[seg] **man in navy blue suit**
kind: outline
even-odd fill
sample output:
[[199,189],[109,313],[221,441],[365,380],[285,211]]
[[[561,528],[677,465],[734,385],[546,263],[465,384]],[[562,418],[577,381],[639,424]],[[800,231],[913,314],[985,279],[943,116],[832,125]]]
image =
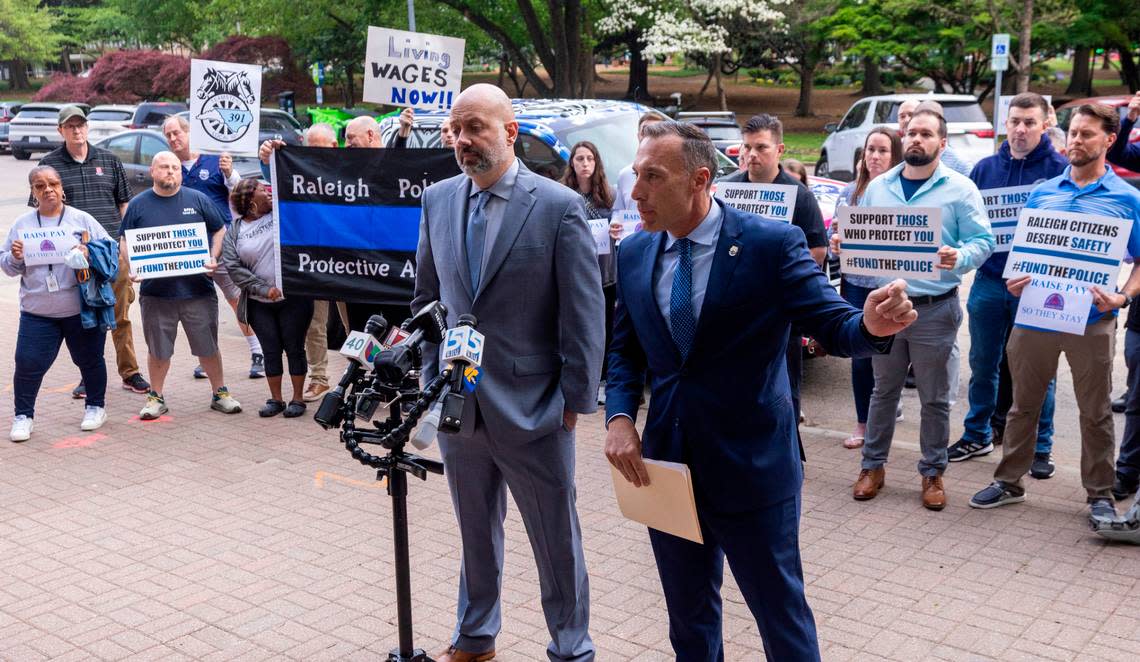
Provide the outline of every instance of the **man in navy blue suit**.
[[[889,350],[892,336],[917,319],[901,280],[872,292],[862,314],[839,297],[812,260],[802,231],[793,225],[765,220],[711,200],[709,190],[717,164],[714,145],[702,131],[691,124],[668,121],[647,125],[633,166],[638,179],[632,191],[646,231],[630,236],[620,247],[617,309],[607,382],[607,459],[631,482],[640,487],[649,482],[642,458],[684,462],[691,468],[704,545],[656,531],[649,532],[668,607],[671,641],[679,661],[723,661],[720,589],[725,556],[758,626],[768,660],[819,660],[814,618],[805,598],[798,542],[802,474],[784,354],[791,322],[805,328],[833,354],[856,357]],[[651,401],[642,438],[633,427],[646,373],[651,378]]]

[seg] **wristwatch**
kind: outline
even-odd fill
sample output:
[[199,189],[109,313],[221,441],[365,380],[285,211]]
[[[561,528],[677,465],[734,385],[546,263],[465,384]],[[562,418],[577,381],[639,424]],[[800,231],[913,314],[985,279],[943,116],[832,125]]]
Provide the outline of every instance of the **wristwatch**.
[[1120,308],[1123,309],[1128,308],[1131,303],[1133,302],[1134,298],[1125,292],[1120,292],[1124,297],[1125,301]]

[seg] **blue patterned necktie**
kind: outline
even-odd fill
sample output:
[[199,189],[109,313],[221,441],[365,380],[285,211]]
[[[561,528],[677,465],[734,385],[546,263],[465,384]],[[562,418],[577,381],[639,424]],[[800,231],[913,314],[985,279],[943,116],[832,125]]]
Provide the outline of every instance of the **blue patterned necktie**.
[[478,193],[476,203],[472,206],[468,219],[465,238],[469,272],[473,292],[478,291],[482,258],[483,258],[486,229],[486,218],[484,210],[491,193],[485,189]]
[[691,240],[682,237],[674,243],[679,255],[674,275],[670,297],[670,313],[671,335],[684,361],[691,350],[696,328],[696,322],[692,302],[692,275]]

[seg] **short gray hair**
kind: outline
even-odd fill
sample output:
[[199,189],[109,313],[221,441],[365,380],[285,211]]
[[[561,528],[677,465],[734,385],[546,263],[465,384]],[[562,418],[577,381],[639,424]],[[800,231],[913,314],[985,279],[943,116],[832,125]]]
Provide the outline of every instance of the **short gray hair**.
[[657,138],[676,136],[682,138],[682,161],[687,173],[691,174],[696,172],[699,168],[708,168],[710,175],[707,187],[711,185],[716,176],[718,168],[717,150],[709,136],[701,129],[692,123],[668,120],[644,124],[641,129],[644,139]]
[[54,174],[57,178],[61,179],[59,172],[53,167],[49,165],[37,165],[30,170],[28,176],[28,182],[30,186],[33,183],[36,176],[40,174],[47,173]]
[[308,145],[312,136],[317,135],[323,135],[327,138],[335,142],[338,138],[337,133],[333,127],[326,123],[317,123],[306,129],[304,137],[304,143]]
[[171,115],[165,119],[162,126],[164,131],[167,124],[172,121],[176,121],[184,132],[189,133],[191,127],[186,117],[179,115]]

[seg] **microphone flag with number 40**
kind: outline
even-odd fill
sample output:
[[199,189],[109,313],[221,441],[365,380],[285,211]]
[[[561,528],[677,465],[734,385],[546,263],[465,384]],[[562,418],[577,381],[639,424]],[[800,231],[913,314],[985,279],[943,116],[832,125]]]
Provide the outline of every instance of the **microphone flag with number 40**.
[[278,283],[285,295],[351,302],[406,306],[413,297],[415,274],[415,253],[418,242],[422,191],[431,184],[460,173],[451,149],[344,149],[287,147],[273,151],[272,172],[275,220],[278,227]]

